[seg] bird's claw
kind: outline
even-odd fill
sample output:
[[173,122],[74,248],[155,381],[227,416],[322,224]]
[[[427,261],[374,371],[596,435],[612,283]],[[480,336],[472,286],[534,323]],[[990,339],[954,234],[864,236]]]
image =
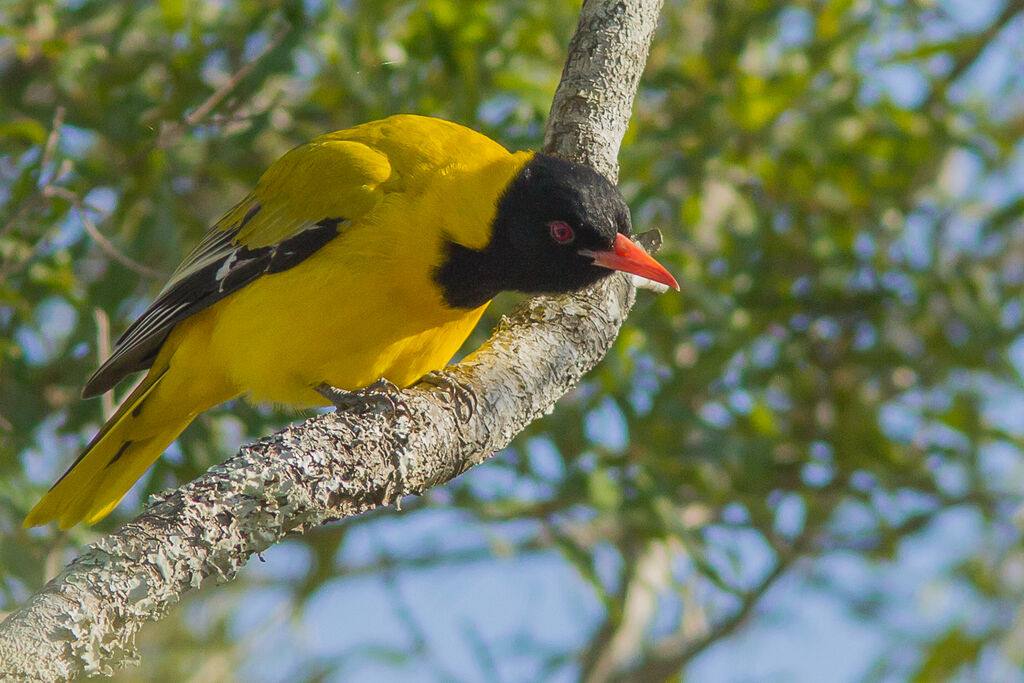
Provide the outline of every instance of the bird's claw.
[[325,382],[314,387],[314,390],[330,402],[339,410],[353,410],[361,406],[363,402],[358,396],[356,392],[342,389],[335,387]]
[[[445,390],[450,400],[455,402],[457,414],[461,419],[467,419],[473,415],[476,409],[477,397],[469,386],[456,380],[449,374],[438,371],[430,371],[421,378],[419,382]],[[463,416],[461,409],[464,405],[467,413]]]
[[[410,417],[410,412],[399,388],[393,383],[383,377],[363,389],[352,391],[345,390],[323,383],[314,388],[319,394],[335,405],[338,410],[353,411],[376,410],[381,407],[393,418],[401,416]],[[389,505],[394,501],[397,509],[401,511],[401,499],[406,493],[406,482],[407,466],[402,452],[394,452],[393,457],[393,476],[386,486],[383,497],[383,505]]]
[[340,410],[360,411],[368,409],[375,410],[383,407],[391,417],[409,416],[408,407],[403,398],[400,389],[393,383],[383,377],[362,389],[352,391],[340,389],[323,382],[315,388],[318,393],[332,403]]

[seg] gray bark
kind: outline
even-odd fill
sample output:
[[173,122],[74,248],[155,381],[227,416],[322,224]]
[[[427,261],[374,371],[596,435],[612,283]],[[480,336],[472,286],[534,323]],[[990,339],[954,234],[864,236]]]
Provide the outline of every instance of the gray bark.
[[[617,274],[574,296],[538,297],[521,304],[482,347],[444,374],[460,386],[448,390],[420,385],[402,392],[396,411],[369,401],[364,409],[318,416],[244,448],[235,456],[187,485],[152,499],[144,513],[89,548],[0,625],[0,676],[4,680],[67,680],[83,675],[106,675],[136,659],[135,636],[145,622],[161,618],[182,594],[206,581],[229,582],[250,557],[292,533],[391,503],[399,493],[419,493],[445,482],[490,457],[533,420],[545,413],[606,354],[632,304],[636,290],[628,277]],[[616,158],[661,5],[660,0],[588,0],[584,5],[547,126],[545,152],[588,163],[615,179]]]

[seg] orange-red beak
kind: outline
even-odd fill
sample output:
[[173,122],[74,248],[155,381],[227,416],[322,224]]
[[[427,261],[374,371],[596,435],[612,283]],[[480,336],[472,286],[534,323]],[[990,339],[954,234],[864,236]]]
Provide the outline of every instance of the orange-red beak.
[[607,268],[637,275],[668,286],[679,291],[679,285],[673,276],[660,264],[635,243],[626,236],[619,232],[611,249],[606,251],[580,250],[581,254],[592,257],[594,264]]

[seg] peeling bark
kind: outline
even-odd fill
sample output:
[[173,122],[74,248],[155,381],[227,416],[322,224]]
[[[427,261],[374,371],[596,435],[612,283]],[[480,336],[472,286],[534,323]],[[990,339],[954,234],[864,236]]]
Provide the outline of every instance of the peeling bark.
[[[137,658],[134,637],[145,622],[158,619],[185,593],[210,578],[217,582],[231,581],[247,560],[289,534],[393,502],[398,492],[419,493],[447,481],[490,457],[578,382],[607,352],[633,303],[635,288],[629,277],[617,274],[574,296],[537,297],[519,306],[480,349],[443,374],[455,383],[446,389],[419,385],[401,393],[395,410],[380,401],[368,401],[364,410],[320,415],[241,449],[237,455],[187,485],[154,498],[140,516],[90,547],[0,625],[0,677],[4,680],[64,681],[83,675],[106,675]],[[547,153],[588,163],[615,179],[616,158],[661,5],[659,0],[596,0],[585,2],[548,123],[544,146]]]

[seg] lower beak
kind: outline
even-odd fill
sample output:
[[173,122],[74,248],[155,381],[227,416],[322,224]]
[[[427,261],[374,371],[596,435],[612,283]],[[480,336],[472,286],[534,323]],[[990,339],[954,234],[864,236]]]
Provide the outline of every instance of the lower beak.
[[679,285],[673,276],[660,264],[635,243],[626,236],[619,232],[611,249],[599,251],[589,250],[579,250],[580,254],[591,257],[595,265],[640,276],[668,286],[679,291]]

